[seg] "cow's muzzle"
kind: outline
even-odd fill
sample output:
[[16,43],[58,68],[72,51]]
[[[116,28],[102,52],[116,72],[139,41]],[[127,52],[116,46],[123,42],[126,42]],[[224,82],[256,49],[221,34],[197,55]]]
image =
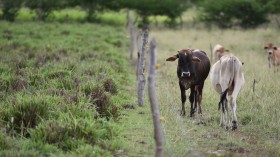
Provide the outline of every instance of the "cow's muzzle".
[[182,72],[181,76],[182,78],[186,78],[190,77],[190,72]]

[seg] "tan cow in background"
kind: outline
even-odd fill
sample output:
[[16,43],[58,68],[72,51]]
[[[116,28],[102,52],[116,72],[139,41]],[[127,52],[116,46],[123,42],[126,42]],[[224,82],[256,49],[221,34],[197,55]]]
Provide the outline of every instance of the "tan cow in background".
[[212,52],[212,60],[215,61],[219,60],[225,53],[225,52],[229,52],[229,50],[225,49],[222,45],[218,44],[216,44],[213,49]]
[[[237,96],[241,88],[245,82],[244,77],[242,70],[242,62],[235,56],[231,54],[228,54],[223,56],[213,65],[211,69],[210,74],[211,83],[214,88],[220,95],[219,109],[222,107],[221,117],[220,122],[220,126],[225,126],[226,129],[229,129],[229,124],[230,126],[229,120],[228,105],[228,101],[227,97],[229,97],[229,104],[231,105],[232,111],[232,130],[233,130],[237,129],[237,125],[236,106],[237,106],[236,102]],[[224,121],[224,115],[226,119]]]
[[265,46],[264,47],[265,50],[268,56],[269,68],[271,68],[271,65],[276,66],[280,65],[280,48],[279,48],[273,44],[271,43],[270,43]]

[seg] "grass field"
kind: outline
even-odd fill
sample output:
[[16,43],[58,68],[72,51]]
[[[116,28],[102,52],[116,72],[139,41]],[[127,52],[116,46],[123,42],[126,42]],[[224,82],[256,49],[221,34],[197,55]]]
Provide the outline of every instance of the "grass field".
[[[156,38],[158,46],[158,63],[162,66],[157,72],[157,88],[158,98],[162,115],[165,119],[163,125],[165,137],[165,155],[168,156],[259,156],[280,156],[280,147],[279,143],[280,137],[280,100],[279,96],[280,90],[280,73],[274,73],[272,69],[269,69],[266,55],[263,48],[266,43],[279,41],[278,30],[260,28],[253,30],[224,30],[214,29],[210,30],[196,29],[174,30],[152,30],[150,36]],[[177,50],[185,48],[197,48],[206,51],[209,57],[211,56],[210,52],[210,44],[213,46],[218,43],[222,44],[245,63],[243,69],[246,82],[237,99],[237,106],[238,128],[236,131],[227,131],[219,126],[220,111],[218,111],[218,106],[219,96],[211,86],[209,76],[206,80],[204,90],[202,104],[203,116],[197,116],[194,118],[180,116],[181,105],[180,94],[176,72],[177,63],[167,62],[164,60],[171,55],[176,54]],[[149,112],[149,106],[147,102],[147,106],[132,114],[135,118],[131,122],[135,122],[134,131],[137,132],[133,140],[138,145],[132,145],[136,153],[130,156],[152,156],[154,150],[152,137],[153,131]],[[185,109],[189,112],[191,107],[188,101]],[[253,83],[256,80],[255,90],[253,93]],[[139,115],[137,112],[144,113]]]
[[[144,107],[136,107],[136,80],[134,67],[130,66],[128,58],[128,32],[122,27],[115,25],[124,25],[124,15],[111,14],[103,15],[113,26],[74,22],[83,18],[84,14],[78,11],[71,24],[52,21],[45,23],[33,21],[29,14],[23,11],[18,18],[18,22],[12,23],[2,22],[0,26],[0,107],[0,156],[133,156],[154,156],[155,147],[153,132],[152,118],[147,94]],[[162,123],[164,134],[164,148],[165,156],[171,157],[192,156],[280,156],[280,101],[279,97],[280,89],[280,72],[276,73],[269,69],[263,46],[269,42],[277,43],[280,39],[278,34],[279,30],[272,28],[260,28],[252,30],[225,30],[196,28],[186,24],[187,28],[176,30],[151,28],[150,37],[155,37],[158,47],[158,62],[160,66],[157,72],[157,81],[156,86],[161,115],[166,120]],[[180,116],[181,102],[176,69],[177,63],[165,62],[166,58],[184,48],[196,48],[205,50],[210,58],[210,43],[213,47],[217,43],[222,44],[245,63],[243,68],[245,79],[245,84],[237,98],[237,107],[238,129],[234,131],[227,131],[219,126],[220,112],[218,108],[219,95],[211,88],[209,76],[205,83],[202,104],[203,116],[197,115],[193,118]],[[60,21],[64,21],[68,13],[63,12],[53,15]],[[185,108],[188,114],[190,106],[188,101]],[[254,93],[252,87],[255,79],[256,83]],[[191,17],[194,13],[185,13]],[[69,14],[74,12],[70,9]]]
[[0,55],[0,124],[1,128],[0,135],[0,156],[111,156],[123,147],[118,135],[122,129],[117,124],[122,114],[123,106],[135,102],[135,98],[130,96],[130,87],[133,82],[133,74],[129,68],[127,53],[128,41],[123,28],[92,24],[81,24],[77,23],[67,24],[32,22],[20,22],[12,23],[2,22],[0,28]]

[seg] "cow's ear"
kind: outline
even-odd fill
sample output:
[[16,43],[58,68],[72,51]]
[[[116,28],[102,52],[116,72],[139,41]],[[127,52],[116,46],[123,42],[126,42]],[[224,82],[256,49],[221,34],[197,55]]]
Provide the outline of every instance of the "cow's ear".
[[198,57],[194,56],[192,57],[192,61],[199,62],[201,61]]
[[277,47],[273,47],[274,50],[277,50]]
[[264,48],[265,50],[269,48],[267,47],[266,45]]
[[225,52],[230,52],[230,50],[226,49],[225,48]]
[[179,56],[175,55],[173,56],[172,56],[166,59],[166,61],[175,61],[178,57]]

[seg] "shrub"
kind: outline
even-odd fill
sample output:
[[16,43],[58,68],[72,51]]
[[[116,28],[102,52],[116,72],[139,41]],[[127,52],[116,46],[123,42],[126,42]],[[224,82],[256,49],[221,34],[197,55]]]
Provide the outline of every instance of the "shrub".
[[239,26],[243,28],[248,28],[255,27],[267,21],[266,17],[267,13],[266,11],[261,5],[258,0],[224,0],[211,0],[207,1],[204,1],[201,5],[203,9],[201,17],[201,20],[205,21],[209,23],[213,23],[217,25],[222,28],[228,28],[234,26]]

